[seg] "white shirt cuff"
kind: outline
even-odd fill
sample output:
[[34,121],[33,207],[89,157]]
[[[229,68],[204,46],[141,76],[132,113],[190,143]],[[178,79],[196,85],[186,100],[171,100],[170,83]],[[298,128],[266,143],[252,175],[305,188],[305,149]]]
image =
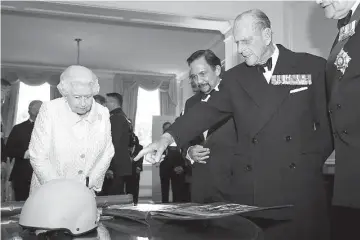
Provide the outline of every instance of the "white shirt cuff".
[[189,153],[190,148],[190,146],[187,150],[186,159],[188,159],[192,165],[195,161],[190,157]]

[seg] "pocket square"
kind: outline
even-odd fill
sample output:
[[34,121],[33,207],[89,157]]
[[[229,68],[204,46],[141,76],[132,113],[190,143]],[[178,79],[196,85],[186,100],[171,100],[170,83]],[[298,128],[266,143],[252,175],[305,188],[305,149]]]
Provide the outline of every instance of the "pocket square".
[[308,89],[308,87],[300,87],[302,88],[298,88],[290,90],[290,94],[298,92],[303,91]]

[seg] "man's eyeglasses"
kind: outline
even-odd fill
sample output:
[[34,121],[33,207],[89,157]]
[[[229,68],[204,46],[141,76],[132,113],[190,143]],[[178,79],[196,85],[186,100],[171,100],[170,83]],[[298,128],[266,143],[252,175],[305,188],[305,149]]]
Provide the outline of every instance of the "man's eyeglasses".
[[189,77],[190,80],[192,81],[196,81],[200,78],[205,78],[207,76],[207,72],[206,71],[202,71],[197,74],[191,74]]

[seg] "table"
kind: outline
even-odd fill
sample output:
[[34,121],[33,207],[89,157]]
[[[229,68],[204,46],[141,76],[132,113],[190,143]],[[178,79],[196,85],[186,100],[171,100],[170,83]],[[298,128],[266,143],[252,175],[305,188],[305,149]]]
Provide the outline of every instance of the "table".
[[[260,228],[250,221],[240,216],[232,216],[224,218],[208,220],[195,220],[177,221],[149,220],[146,224],[122,218],[114,218],[105,220],[101,220],[98,228],[95,232],[87,234],[79,238],[74,238],[60,234],[54,234],[48,239],[93,239],[108,240],[112,239],[121,240],[129,239],[138,240],[144,240],[148,239],[155,240],[200,240],[204,239],[211,240],[219,239],[226,240],[263,240],[263,234]],[[1,239],[22,239],[26,240],[39,239],[32,233],[27,230],[24,230],[15,222],[10,224],[2,224],[1,229]]]

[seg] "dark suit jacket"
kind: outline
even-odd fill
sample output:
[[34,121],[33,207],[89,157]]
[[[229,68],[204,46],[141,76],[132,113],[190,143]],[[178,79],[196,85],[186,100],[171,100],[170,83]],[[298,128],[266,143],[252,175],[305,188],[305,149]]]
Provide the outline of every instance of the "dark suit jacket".
[[[139,159],[141,160],[136,161],[132,161],[132,171],[133,175],[136,174],[136,168],[140,168],[140,171],[143,171],[143,158]],[[144,147],[140,144],[136,144],[135,147],[134,152],[132,154],[133,157],[137,156],[137,155],[143,148]]]
[[[314,231],[319,231],[319,224],[326,221],[326,198],[322,175],[322,167],[324,162],[331,153],[333,148],[330,126],[327,109],[325,74],[325,59],[304,53],[295,53],[278,44],[279,56],[273,75],[292,74],[311,74],[312,83],[307,90],[291,94],[290,90],[304,86],[296,85],[273,85],[267,83],[262,73],[257,71],[256,67],[249,67],[245,64],[241,64],[226,72],[220,85],[220,91],[213,93],[208,102],[198,104],[180,118],[169,128],[169,132],[175,139],[178,146],[182,146],[211,126],[230,115],[234,117],[238,139],[236,166],[234,169],[234,180],[237,185],[237,202],[261,206],[267,206],[287,204],[294,204],[293,221],[296,225],[298,234],[291,232],[288,239],[316,239]],[[285,216],[286,210],[262,212],[263,216],[279,219],[290,216]]]
[[132,175],[132,164],[129,152],[129,135],[131,132],[130,125],[125,114],[120,107],[111,111],[110,114],[111,129],[112,139],[115,151],[115,153],[110,165],[109,169],[113,171],[115,176],[123,176]]
[[[337,36],[327,64],[327,77],[329,81],[329,94],[330,98],[329,111],[331,116],[335,142],[336,162],[336,171],[335,176],[333,204],[341,206],[360,208],[360,194],[358,185],[360,181],[360,106],[359,108],[360,97],[360,24],[357,24],[354,35],[348,39],[341,42],[337,42],[338,36]],[[341,48],[343,49],[351,59],[346,69],[344,74],[337,70],[334,62]],[[350,21],[360,18],[360,6],[358,6]],[[337,45],[340,44],[340,49]]]
[[[5,141],[3,137],[1,137],[1,160],[2,162],[6,162],[7,158],[7,156],[5,146]],[[3,133],[3,125],[1,122],[1,133]]]
[[[189,142],[183,150],[183,156],[186,157],[187,151],[190,146],[197,145],[202,145],[210,149],[210,155],[205,164],[195,163],[192,166],[191,197],[192,202],[206,202],[231,201],[231,193],[238,190],[232,187],[232,179],[235,157],[234,152],[237,142],[237,137],[234,120],[230,115],[229,117],[214,125],[208,130],[206,142],[205,143],[203,134],[199,135]],[[201,92],[199,92],[186,101],[184,113],[185,114],[194,106],[201,101],[202,98],[207,97]]]
[[3,138],[1,138],[1,160],[2,162],[6,162],[7,155],[5,149],[5,142]]
[[160,172],[159,170],[160,177],[170,177],[174,172],[174,168],[178,167],[179,166],[183,167],[184,170],[185,166],[185,161],[180,151],[177,147],[170,146],[166,149],[165,153],[165,157],[164,159],[160,164]]
[[6,145],[6,150],[7,156],[11,158],[15,158],[14,166],[10,176],[10,181],[14,181],[27,182],[30,184],[33,170],[30,163],[30,159],[24,159],[23,157],[25,153],[28,149],[34,125],[30,120],[29,120],[14,126],[8,138]]

